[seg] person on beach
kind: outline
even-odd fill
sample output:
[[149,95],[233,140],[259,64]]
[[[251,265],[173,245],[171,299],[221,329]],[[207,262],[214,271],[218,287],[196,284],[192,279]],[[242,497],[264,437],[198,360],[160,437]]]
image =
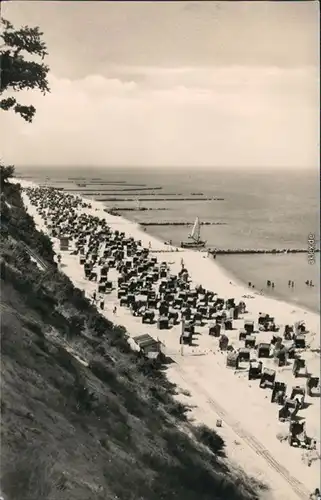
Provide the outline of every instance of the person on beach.
[[117,312],[117,308],[115,305],[113,309],[113,314],[115,315]]
[[310,495],[309,499],[312,500],[321,500],[321,496],[319,488],[316,488],[314,492],[310,494]]

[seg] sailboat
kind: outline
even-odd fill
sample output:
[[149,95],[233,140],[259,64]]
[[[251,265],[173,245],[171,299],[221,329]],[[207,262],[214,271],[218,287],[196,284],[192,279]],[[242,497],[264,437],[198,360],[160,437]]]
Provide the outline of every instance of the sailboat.
[[190,241],[181,242],[181,248],[201,248],[205,247],[206,243],[206,241],[201,240],[201,239],[200,231],[201,225],[199,218],[200,217],[196,217],[192,231],[190,235],[189,234]]

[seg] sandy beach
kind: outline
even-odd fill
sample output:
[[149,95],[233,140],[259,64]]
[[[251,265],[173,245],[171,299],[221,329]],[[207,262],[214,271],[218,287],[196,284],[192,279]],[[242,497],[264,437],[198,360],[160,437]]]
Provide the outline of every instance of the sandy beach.
[[[208,325],[198,328],[197,345],[183,347],[178,343],[182,325],[177,325],[169,330],[158,330],[156,325],[142,324],[141,318],[133,316],[127,308],[119,307],[118,292],[114,291],[105,297],[105,310],[101,312],[114,322],[125,327],[130,336],[148,333],[163,344],[165,353],[175,361],[168,366],[167,372],[169,379],[190,395],[179,394],[179,398],[191,407],[190,417],[196,422],[202,422],[217,431],[225,441],[227,456],[236,467],[241,466],[248,473],[267,484],[271,491],[262,498],[274,500],[292,500],[308,498],[310,492],[320,485],[320,460],[314,460],[309,468],[302,458],[305,450],[289,446],[287,441],[281,443],[277,436],[287,432],[289,424],[278,422],[278,405],[271,403],[271,390],[259,388],[258,380],[249,381],[246,370],[234,370],[226,367],[226,356],[219,351],[217,338],[208,335]],[[100,202],[90,201],[91,208],[79,209],[79,213],[83,212],[104,219],[112,230],[119,230],[139,241],[156,256],[159,261],[167,261],[175,275],[180,271],[182,259],[189,272],[193,284],[202,286],[217,293],[219,297],[226,299],[233,297],[237,301],[245,300],[248,313],[245,318],[255,321],[256,327],[259,313],[270,313],[282,332],[286,324],[292,325],[297,321],[304,320],[308,331],[306,337],[309,349],[302,353],[310,372],[317,376],[320,372],[320,319],[318,315],[287,303],[257,294],[232,279],[207,253],[176,249],[151,236],[136,224],[122,217],[110,215],[104,211],[106,207]],[[89,298],[97,288],[97,284],[86,280],[77,255],[71,255],[70,251],[60,251],[58,239],[52,238],[55,251],[61,254],[61,270],[67,274],[76,286],[84,290]],[[306,424],[307,434],[317,440],[317,449],[320,453],[320,399],[306,396],[307,407],[302,411]],[[293,378],[292,366],[276,367],[272,359],[264,360],[264,366],[277,370],[277,381],[285,382],[289,390],[292,386],[305,384],[304,380]],[[48,229],[25,193],[23,198],[27,211],[34,219],[38,229],[48,233]],[[228,333],[234,347],[241,347],[238,330],[243,327],[244,319],[234,320],[234,329]],[[256,335],[262,342],[271,340],[272,332],[261,332]],[[108,278],[116,284],[118,273],[115,269],[110,269]],[[16,179],[24,187],[35,187],[34,183]],[[222,427],[216,428],[217,419],[222,419]],[[117,314],[112,312],[116,304]]]

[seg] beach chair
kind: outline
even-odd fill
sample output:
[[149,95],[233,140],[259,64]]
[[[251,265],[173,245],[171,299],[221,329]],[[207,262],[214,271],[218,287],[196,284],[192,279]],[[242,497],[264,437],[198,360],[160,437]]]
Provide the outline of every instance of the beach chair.
[[182,317],[183,318],[189,321],[191,318],[192,313],[191,308],[187,306],[188,307],[183,307],[181,311]]
[[258,345],[257,352],[258,358],[269,358],[270,356],[270,344],[266,343],[261,343]]
[[240,301],[238,305],[239,312],[240,314],[244,314],[246,311],[246,305],[244,301]]
[[299,400],[287,398],[284,402],[283,406],[279,409],[278,414],[278,418],[281,422],[293,420],[296,416],[299,410],[300,406]]
[[296,350],[294,345],[290,345],[292,346],[286,348],[287,352],[287,358],[292,360],[296,358]]
[[244,322],[244,328],[247,333],[247,334],[251,334],[254,333],[254,323],[255,322],[251,321],[248,320]]
[[250,349],[244,348],[240,348],[238,352],[239,358],[239,363],[242,362],[250,362]]
[[117,293],[117,298],[120,299],[126,295],[127,294],[127,290],[120,288]]
[[192,344],[192,340],[193,336],[192,332],[188,331],[185,330],[180,337],[180,343],[183,344],[191,345]]
[[208,310],[207,305],[203,302],[197,305],[197,311],[202,317],[206,317],[208,314]]
[[303,422],[291,421],[289,427],[289,429],[288,442],[290,446],[306,447],[308,443],[308,439],[306,433],[306,423],[304,420]]
[[317,394],[313,393],[313,389],[318,389],[319,387],[319,391],[317,395],[320,396],[320,378],[318,377],[313,376],[309,375],[307,379],[306,386],[306,391],[308,396],[312,397],[316,395]]
[[271,398],[271,402],[274,403],[278,403],[279,405],[283,405],[285,401],[285,399],[286,391],[287,387],[285,383],[276,381],[273,388]]
[[202,314],[198,312],[196,312],[193,316],[193,321],[196,325],[201,326],[202,326]]
[[250,365],[248,374],[248,378],[249,380],[262,378],[261,377],[262,373],[263,365],[261,361],[254,360],[250,360]]
[[299,407],[301,410],[304,406],[305,402],[305,396],[306,392],[305,387],[301,386],[294,386],[292,389],[290,397],[291,400],[297,399],[299,402]]
[[253,348],[255,347],[256,339],[254,336],[247,336],[245,339],[245,348]]
[[89,276],[89,280],[92,281],[97,281],[97,273],[92,271],[91,272]]
[[157,299],[155,298],[148,298],[148,300],[147,304],[149,309],[156,309],[157,307]]
[[181,302],[186,302],[187,296],[187,292],[185,291],[180,291],[178,294],[178,299],[181,300],[183,301]]
[[181,309],[181,308],[183,304],[183,299],[178,297],[177,296],[174,300],[173,307],[176,309]]
[[239,332],[239,340],[241,341],[246,339],[248,334],[247,333],[245,329],[240,329]]
[[305,336],[302,334],[297,334],[299,335],[295,335],[294,340],[294,344],[297,349],[305,349],[306,345],[306,343]]
[[282,367],[286,365],[287,363],[287,351],[284,346],[281,349],[277,350],[274,351],[274,361],[278,367]]
[[239,353],[234,351],[232,352],[228,352],[226,359],[226,366],[231,368],[238,369],[239,365]]
[[211,335],[215,337],[219,337],[221,332],[221,326],[220,324],[216,324],[209,327],[209,335]]
[[105,277],[106,276],[107,278],[108,272],[108,268],[107,266],[103,266],[101,269],[101,276]]
[[157,328],[160,330],[168,329],[169,327],[169,320],[168,316],[160,316],[158,319],[157,324]]
[[264,368],[262,373],[259,386],[264,389],[266,388],[270,388],[273,389],[274,384],[276,376],[276,374],[275,370],[267,369],[269,368]]
[[237,306],[235,306],[233,310],[233,320],[238,320],[239,316],[239,307]]
[[230,298],[226,300],[226,307],[229,308],[234,308],[235,306],[235,298]]
[[146,310],[143,314],[142,319],[142,323],[147,323],[145,322],[153,323],[154,321],[155,315],[154,311],[150,310]]
[[233,330],[233,321],[229,319],[228,319],[224,321],[225,326],[225,330]]
[[269,320],[269,316],[268,314],[260,313],[259,312],[258,323],[259,325],[263,325]]
[[127,306],[128,304],[128,299],[127,295],[125,295],[121,297],[120,300],[120,306]]
[[306,361],[303,359],[298,357],[294,359],[293,367],[292,368],[292,372],[295,378],[296,378],[299,376],[307,376],[307,370]]
[[219,348],[222,352],[223,351],[227,350],[229,342],[229,340],[227,336],[223,334],[222,334],[219,340]]
[[174,325],[178,322],[179,314],[176,310],[172,309],[170,309],[168,313],[168,317],[170,321],[172,321]]
[[166,302],[162,301],[159,305],[159,312],[160,316],[167,316],[169,309],[168,304],[167,306]]

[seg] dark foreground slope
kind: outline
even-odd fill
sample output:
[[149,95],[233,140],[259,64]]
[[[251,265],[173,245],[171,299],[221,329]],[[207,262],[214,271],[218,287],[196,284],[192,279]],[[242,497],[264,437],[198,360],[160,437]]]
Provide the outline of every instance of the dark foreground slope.
[[[80,290],[74,288],[69,279],[55,269],[50,239],[35,230],[33,222],[23,208],[18,186],[5,185],[1,201],[1,327],[2,344],[1,377],[2,447],[1,488],[6,500],[141,500],[201,500],[214,499],[235,500],[259,498],[257,485],[249,478],[240,477],[230,471],[224,461],[224,443],[217,435],[204,427],[192,430],[186,420],[186,409],[174,400],[175,387],[168,382],[162,372],[153,370],[140,358],[129,350],[124,329],[116,326],[98,314]],[[45,271],[30,259],[30,252],[38,255],[48,265]]]

